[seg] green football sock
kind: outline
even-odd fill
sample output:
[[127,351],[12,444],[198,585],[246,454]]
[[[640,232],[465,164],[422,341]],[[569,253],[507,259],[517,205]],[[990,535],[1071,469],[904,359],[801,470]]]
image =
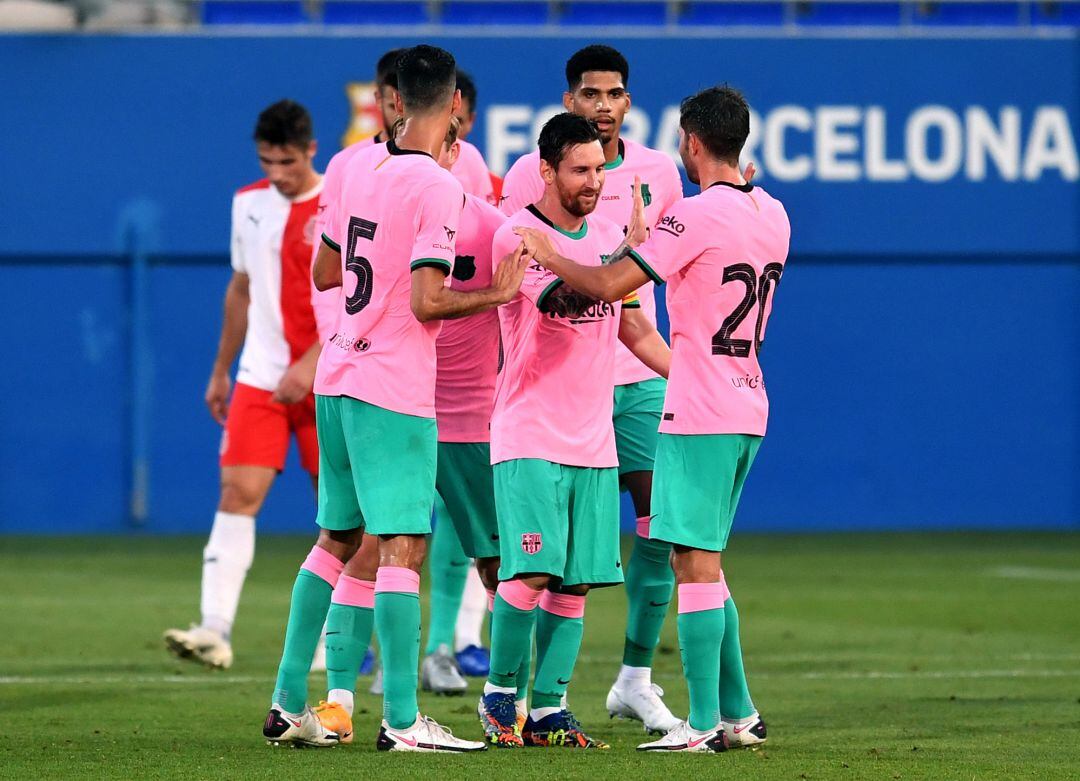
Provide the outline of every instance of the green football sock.
[[530,651],[537,610],[524,610],[516,608],[505,601],[501,595],[496,594],[491,623],[491,656],[488,680],[493,686],[522,689],[520,682],[523,667],[527,686],[528,669],[531,655]]
[[279,666],[273,701],[290,713],[299,713],[305,710],[307,702],[307,678],[316,647],[326,618],[333,588],[326,580],[302,568],[296,578],[292,592],[289,615],[282,657]]
[[690,706],[689,722],[691,727],[698,730],[712,730],[720,720],[719,689],[720,650],[725,628],[724,612],[721,608],[691,612],[680,612],[678,616],[678,630],[682,663],[688,687]]
[[414,723],[418,715],[417,693],[421,612],[418,593],[388,592],[376,592],[374,618],[382,659],[384,697],[383,716],[393,729],[406,729]]
[[340,689],[355,692],[358,671],[371,640],[374,620],[374,608],[332,603],[327,614],[326,633],[327,690]]
[[525,650],[525,656],[519,667],[516,680],[517,691],[515,697],[516,700],[522,700],[526,699],[528,695],[532,658],[532,637],[530,636],[528,645]]
[[626,590],[628,602],[628,615],[626,636],[624,641],[623,664],[632,667],[651,667],[655,650],[674,590],[675,578],[670,562],[671,544],[637,536],[635,540],[632,554],[626,572]]
[[733,599],[729,597],[724,604],[725,627],[721,647],[719,689],[721,714],[727,721],[734,721],[751,716],[755,710],[749,691],[744,669],[739,632],[739,618],[737,609]]
[[536,632],[537,666],[531,705],[534,708],[558,707],[571,679],[579,652],[583,634],[583,617],[565,617],[541,609],[537,618]]
[[431,654],[443,643],[453,650],[455,641],[455,626],[471,561],[464,553],[449,514],[441,500],[436,500],[436,523],[432,534],[431,547],[428,558],[429,564],[430,613],[425,654]]

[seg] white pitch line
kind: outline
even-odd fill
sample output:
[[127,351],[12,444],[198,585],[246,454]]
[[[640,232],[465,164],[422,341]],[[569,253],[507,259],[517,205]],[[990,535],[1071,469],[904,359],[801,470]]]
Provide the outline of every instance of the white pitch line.
[[[1072,670],[949,670],[927,671],[861,671],[757,672],[750,675],[754,678],[817,680],[894,680],[917,679],[976,679],[1007,678],[1057,678],[1080,677],[1080,668]],[[153,684],[224,685],[233,684],[268,683],[274,680],[268,677],[248,676],[210,676],[206,677],[137,675],[133,676],[121,676],[112,675],[99,677],[85,676],[0,676],[0,685],[84,685]]]
[[1080,582],[1080,570],[1072,569],[1062,569],[1041,567],[1019,566],[1004,566],[992,570],[988,573],[995,577],[1014,579],[1033,580],[1056,582]]

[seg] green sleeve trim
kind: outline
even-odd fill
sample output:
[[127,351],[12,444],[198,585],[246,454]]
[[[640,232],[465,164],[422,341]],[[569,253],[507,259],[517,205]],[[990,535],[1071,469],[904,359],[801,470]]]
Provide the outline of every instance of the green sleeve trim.
[[335,242],[331,239],[324,233],[322,235],[322,241],[329,247],[336,252],[340,253],[340,245]]
[[556,289],[564,284],[564,281],[560,278],[556,278],[544,288],[537,300],[536,307],[542,311],[548,298]]
[[431,258],[421,258],[413,261],[410,265],[410,270],[415,271],[421,268],[429,267],[438,269],[442,271],[446,274],[450,274],[452,268],[450,262],[443,259]]
[[631,249],[629,252],[629,256],[647,275],[653,282],[659,285],[664,284],[664,280],[649,265],[637,252]]

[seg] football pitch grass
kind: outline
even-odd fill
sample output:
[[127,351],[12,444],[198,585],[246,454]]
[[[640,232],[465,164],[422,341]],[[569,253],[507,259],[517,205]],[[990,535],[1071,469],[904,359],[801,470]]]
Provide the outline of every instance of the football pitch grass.
[[[0,538],[0,714],[0,778],[258,778],[623,779],[1040,779],[1080,777],[1080,535],[966,533],[897,535],[735,536],[724,567],[740,609],[751,690],[770,730],[766,748],[719,755],[642,755],[633,748],[646,737],[637,723],[608,720],[603,699],[620,663],[626,601],[620,588],[590,596],[582,652],[570,689],[570,702],[586,729],[613,744],[610,752],[531,748],[466,756],[381,754],[374,747],[381,701],[366,693],[371,677],[360,678],[354,744],[326,750],[295,750],[265,746],[260,731],[271,694],[293,576],[312,539],[303,537],[261,537],[234,633],[235,665],[227,672],[211,671],[168,657],[160,640],[165,627],[184,626],[197,615],[201,538]],[[654,673],[675,713],[686,714],[673,610],[666,622]],[[466,736],[480,735],[474,707],[481,682],[473,679],[465,698],[421,697],[421,709]],[[324,677],[310,677],[311,700],[324,696]]]

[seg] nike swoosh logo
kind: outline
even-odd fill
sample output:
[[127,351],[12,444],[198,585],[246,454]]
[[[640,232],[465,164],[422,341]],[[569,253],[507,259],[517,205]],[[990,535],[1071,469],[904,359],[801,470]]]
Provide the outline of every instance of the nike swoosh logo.
[[326,631],[326,636],[337,635],[342,633],[339,631]]
[[658,602],[652,601],[649,602],[650,606],[657,607],[668,605],[670,603],[670,599],[669,601],[662,602]]
[[411,747],[416,747],[419,741],[415,739],[409,739],[402,735],[397,735],[394,739]]
[[688,740],[687,746],[690,748],[694,748],[707,740],[709,736],[705,736],[696,740]]
[[734,734],[739,734],[752,726],[753,722],[749,724],[747,724],[740,726],[734,726],[733,729]]
[[570,680],[557,679],[557,683],[560,685],[568,685],[570,682]]
[[301,721],[290,719],[291,718],[286,718],[286,722],[287,721],[295,727],[298,728],[302,727],[301,726]]

